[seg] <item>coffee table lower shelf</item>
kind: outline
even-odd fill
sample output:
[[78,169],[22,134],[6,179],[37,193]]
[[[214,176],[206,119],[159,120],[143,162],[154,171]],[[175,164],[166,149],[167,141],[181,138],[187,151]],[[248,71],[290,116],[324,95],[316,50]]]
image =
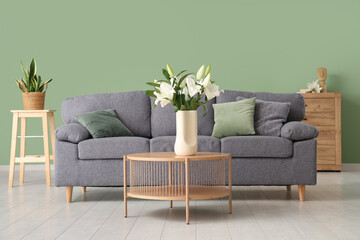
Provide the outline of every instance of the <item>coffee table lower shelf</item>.
[[[186,200],[186,190],[185,186],[177,186],[174,185],[170,186],[156,186],[134,187],[130,187],[127,192],[128,197],[144,199],[159,200]],[[189,200],[194,200],[213,199],[225,197],[229,196],[229,188],[222,186],[205,186],[189,185]]]

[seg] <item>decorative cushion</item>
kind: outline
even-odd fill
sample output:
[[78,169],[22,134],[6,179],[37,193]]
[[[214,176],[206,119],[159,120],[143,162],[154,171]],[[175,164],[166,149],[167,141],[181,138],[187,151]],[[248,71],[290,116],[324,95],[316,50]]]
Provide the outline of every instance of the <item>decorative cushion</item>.
[[[176,136],[176,116],[173,105],[169,104],[162,108],[159,103],[151,112],[151,131],[152,137],[165,136]],[[207,113],[204,117],[204,112],[202,107],[197,108],[198,131],[198,135],[210,136],[213,130],[214,120],[214,111],[212,106],[215,102],[215,98],[207,102],[206,106],[207,108]],[[154,98],[151,98],[151,103],[154,103]]]
[[255,98],[252,98],[239,101],[219,104],[213,104],[214,112],[214,118],[215,122],[212,137],[220,138],[229,136],[246,135],[255,134],[254,127],[254,118]]
[[293,152],[293,142],[287,138],[268,136],[235,136],[231,137],[221,138],[221,152],[226,153],[231,153],[233,157],[247,157],[282,158],[287,158],[292,156]]
[[[174,151],[174,147],[176,136],[159,136],[161,137],[156,137],[151,139],[150,142],[150,152],[172,152]],[[220,152],[220,140],[216,138],[208,136],[198,136],[198,152]]]
[[102,110],[111,109],[115,110],[119,118],[131,131],[135,136],[150,137],[151,135],[151,127],[150,123],[151,109],[150,98],[146,96],[144,91],[134,91],[132,92],[109,93],[101,94],[97,94],[73,97],[65,99],[62,103],[62,118],[66,123],[77,122],[74,118],[74,116],[84,113]]
[[290,139],[294,141],[298,141],[303,140],[312,139],[317,137],[319,133],[318,129],[311,125],[305,123],[299,122],[288,122],[282,127],[281,132],[281,137],[284,137]]
[[92,159],[98,160],[99,159],[122,159],[124,155],[135,153],[149,152],[149,139],[140,137],[111,137],[109,138],[104,138],[90,139],[83,141],[78,144],[78,150],[79,158],[83,160]]
[[[254,122],[255,131],[256,135],[275,136],[280,136],[281,132],[281,129],[287,118],[290,110],[290,103],[264,101],[256,99],[255,105]],[[242,100],[247,98],[240,97],[235,98],[237,101]]]
[[305,104],[304,99],[302,95],[297,93],[280,93],[258,92],[249,92],[241,91],[225,90],[223,94],[222,92],[219,97],[216,98],[216,103],[221,103],[237,101],[235,99],[239,96],[246,98],[256,97],[256,99],[265,101],[282,102],[290,102],[291,106],[287,120],[288,121],[300,121],[304,119],[305,115]]
[[78,123],[70,123],[63,126],[58,127],[55,131],[55,136],[58,140],[63,141],[65,141],[74,143],[78,143],[83,140],[91,138],[89,131],[80,124]]
[[93,138],[115,137],[118,136],[133,136],[133,134],[118,118],[116,114],[115,110],[110,109],[108,110],[90,112],[78,115],[74,117],[75,119],[89,131]]

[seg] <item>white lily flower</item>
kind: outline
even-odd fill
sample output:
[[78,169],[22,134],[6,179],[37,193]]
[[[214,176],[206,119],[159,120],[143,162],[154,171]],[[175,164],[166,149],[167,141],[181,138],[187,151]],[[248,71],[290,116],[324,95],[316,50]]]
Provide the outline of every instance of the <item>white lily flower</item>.
[[307,85],[308,89],[312,92],[316,93],[320,93],[320,92],[322,88],[323,87],[320,87],[318,80],[318,79],[314,81],[315,82],[309,83]]
[[[185,96],[185,100],[188,100],[189,98],[189,92],[187,87],[184,87],[181,92],[181,94],[184,94]],[[183,82],[185,82],[184,80]]]
[[200,80],[203,75],[204,71],[204,65],[202,65],[199,69],[196,76],[196,80]]
[[[179,87],[183,89],[184,88],[186,84],[186,80],[184,79],[179,86]],[[180,82],[180,79],[179,80]]]
[[189,96],[192,97],[198,93],[200,92],[201,88],[201,86],[197,85],[196,84],[195,80],[193,75],[188,75],[190,76],[186,77],[186,83],[188,88],[189,94]]
[[206,89],[206,87],[210,82],[211,77],[211,73],[209,73],[206,77],[202,83],[202,84]]
[[205,87],[204,92],[206,96],[208,99],[209,100],[210,100],[215,97],[218,97],[220,95],[219,86],[215,84],[209,83],[211,84],[208,84],[206,88]]
[[174,88],[169,84],[165,82],[163,82],[160,84],[160,88],[158,88],[160,91],[160,93],[159,93],[155,91],[154,93],[157,98],[156,98],[155,103],[156,105],[159,101],[162,107],[163,107],[167,105],[169,103],[171,103],[169,99],[172,99],[175,92]]

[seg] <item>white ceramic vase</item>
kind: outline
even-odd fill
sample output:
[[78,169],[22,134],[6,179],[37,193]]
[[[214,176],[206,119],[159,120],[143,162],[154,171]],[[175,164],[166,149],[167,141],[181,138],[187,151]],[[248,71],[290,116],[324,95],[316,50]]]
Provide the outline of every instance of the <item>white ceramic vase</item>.
[[176,139],[174,148],[176,155],[193,155],[197,153],[197,110],[192,110],[190,111],[180,111],[176,112]]

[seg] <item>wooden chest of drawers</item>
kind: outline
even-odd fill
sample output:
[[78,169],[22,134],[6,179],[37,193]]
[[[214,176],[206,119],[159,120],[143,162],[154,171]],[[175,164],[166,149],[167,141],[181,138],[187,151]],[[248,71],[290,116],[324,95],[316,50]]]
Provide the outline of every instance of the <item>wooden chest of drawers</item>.
[[306,112],[304,122],[317,127],[319,131],[317,146],[317,170],[340,171],[341,169],[341,97],[341,93],[304,93],[303,96],[305,100],[305,106]]

